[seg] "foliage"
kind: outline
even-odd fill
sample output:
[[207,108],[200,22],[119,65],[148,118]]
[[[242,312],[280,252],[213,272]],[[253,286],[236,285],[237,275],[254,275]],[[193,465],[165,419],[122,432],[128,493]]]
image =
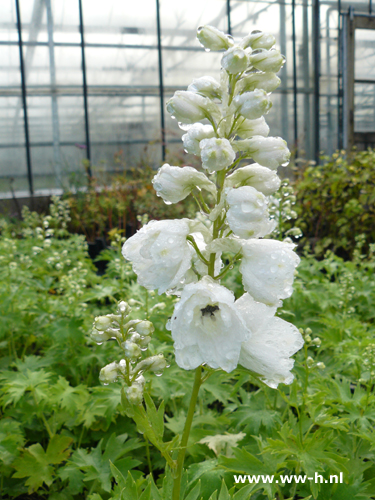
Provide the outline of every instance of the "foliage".
[[[160,297],[140,287],[127,263],[120,256],[122,240],[118,232],[112,233],[112,245],[99,257],[108,261],[106,273],[99,278],[87,255],[86,244],[81,236],[67,233],[63,227],[65,219],[49,218],[47,229],[42,218],[28,214],[29,227],[17,230],[3,223],[0,239],[1,381],[0,459],[1,493],[3,498],[37,498],[55,500],[90,499],[171,500],[172,475],[153,445],[142,437],[121,405],[120,385],[101,386],[98,380],[99,367],[113,360],[111,341],[99,347],[89,339],[93,316],[111,312],[121,298],[132,304],[134,317],[148,318],[156,326],[150,347],[151,354],[163,353],[171,364],[162,377],[149,377],[145,391],[166,410],[164,422],[148,396],[141,426],[151,422],[158,439],[168,443],[182,432],[193,380],[192,373],[178,369],[172,355],[170,334],[164,327],[176,300],[171,297]],[[375,499],[374,435],[375,401],[373,392],[375,352],[374,318],[375,308],[374,247],[366,254],[364,237],[358,237],[352,261],[344,261],[330,252],[320,262],[307,254],[301,259],[293,297],[285,301],[280,315],[302,328],[306,343],[304,350],[296,355],[295,380],[291,386],[282,386],[275,392],[239,368],[229,376],[219,371],[206,371],[209,377],[201,387],[198,407],[188,446],[187,471],[181,483],[186,500],[311,499]],[[298,474],[314,475],[316,471],[325,478],[343,472],[345,483],[281,483],[281,475]],[[237,483],[233,475],[273,475],[280,483]],[[236,290],[241,294],[240,279]]]
[[308,243],[318,255],[322,256],[327,248],[346,258],[351,257],[355,247],[355,235],[365,233],[367,242],[374,241],[375,233],[373,221],[375,216],[375,194],[373,188],[375,181],[375,172],[374,167],[375,153],[372,149],[366,151],[354,151],[350,153],[339,151],[335,153],[330,157],[322,157],[323,163],[315,166],[307,164],[305,168],[295,182],[296,195],[297,199],[296,210],[298,214],[300,227],[304,235],[302,243]]

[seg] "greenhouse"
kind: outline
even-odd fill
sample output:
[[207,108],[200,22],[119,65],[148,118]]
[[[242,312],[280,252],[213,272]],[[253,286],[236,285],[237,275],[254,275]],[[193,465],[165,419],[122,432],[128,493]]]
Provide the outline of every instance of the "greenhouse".
[[[355,143],[372,145],[375,128],[374,115],[374,26],[371,2],[321,1],[274,1],[195,0],[191,2],[140,0],[130,7],[117,0],[102,3],[95,0],[2,0],[0,37],[1,51],[1,193],[9,192],[9,178],[14,179],[13,190],[18,191],[62,188],[69,173],[80,168],[82,159],[87,158],[92,166],[112,172],[115,168],[114,157],[121,150],[129,167],[144,154],[156,168],[166,156],[166,150],[173,151],[179,148],[181,134],[175,122],[164,111],[165,103],[177,89],[186,89],[191,74],[214,75],[217,53],[206,54],[195,38],[196,26],[210,23],[240,38],[256,26],[273,34],[287,62],[280,73],[282,83],[274,94],[274,108],[268,118],[272,134],[282,136],[299,153],[311,160],[317,159],[321,151],[330,154],[335,150]],[[349,117],[354,108],[354,127]]]
[[372,1],[290,0],[137,0],[0,0],[0,500],[375,500],[375,16]]

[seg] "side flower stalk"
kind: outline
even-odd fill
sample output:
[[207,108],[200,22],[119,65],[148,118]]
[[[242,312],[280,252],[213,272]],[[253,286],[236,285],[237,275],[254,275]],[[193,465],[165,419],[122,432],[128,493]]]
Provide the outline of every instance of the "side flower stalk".
[[[221,369],[230,373],[240,364],[270,387],[275,388],[281,383],[290,384],[292,380],[293,354],[303,347],[303,339],[297,328],[276,316],[277,309],[292,293],[295,270],[299,262],[293,243],[272,238],[278,222],[269,211],[270,199],[280,188],[281,182],[277,174],[277,168],[288,164],[290,153],[284,140],[278,137],[268,137],[269,129],[264,117],[272,108],[271,92],[281,83],[276,75],[286,60],[274,47],[275,39],[270,34],[254,31],[237,43],[229,36],[209,25],[198,28],[198,39],[206,50],[222,51],[220,80],[207,77],[196,78],[186,91],[177,91],[167,104],[167,110],[185,132],[182,138],[186,152],[201,157],[203,172],[188,166],[180,167],[164,164],[152,180],[156,192],[167,204],[176,203],[191,195],[197,200],[200,213],[196,220],[183,219],[177,220],[151,221],[125,242],[122,252],[124,257],[131,261],[140,284],[150,290],[176,295],[180,298],[167,325],[172,335],[177,365],[186,370],[195,369],[195,381],[185,427],[178,449],[176,461],[172,464],[174,479],[173,500],[180,500],[180,488],[184,459],[199,389],[203,381],[202,370]],[[112,363],[102,370],[101,379],[108,383],[122,376],[127,386],[126,395],[129,405],[141,405],[145,369],[156,371],[146,360],[134,364],[140,354],[139,329],[143,322],[129,326],[124,319],[110,318],[95,321],[94,340],[114,337],[124,351],[124,362]],[[238,262],[245,292],[238,300],[220,281]],[[253,161],[244,165],[244,159]]]

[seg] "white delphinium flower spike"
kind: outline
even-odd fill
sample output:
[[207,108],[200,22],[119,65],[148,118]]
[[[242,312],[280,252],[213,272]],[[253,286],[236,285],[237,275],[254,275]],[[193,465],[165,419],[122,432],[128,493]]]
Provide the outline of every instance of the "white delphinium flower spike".
[[238,169],[232,174],[227,177],[225,181],[225,186],[230,187],[251,186],[265,195],[268,196],[272,194],[279,189],[281,182],[276,172],[269,169],[270,168],[263,167],[255,163],[250,165],[245,166]]
[[174,344],[177,364],[181,367],[188,370],[196,368],[202,363],[206,363],[213,368],[221,368],[229,373],[236,368],[240,353],[242,343],[249,339],[251,334],[244,324],[234,305],[234,297],[233,293],[207,276],[195,284],[190,284],[185,287],[181,295],[181,300],[177,303],[168,327],[171,331]]
[[253,298],[248,294],[244,294],[240,299],[236,301],[236,307],[241,313],[247,326],[251,329],[252,335],[250,339],[242,344],[239,363],[246,368],[260,375],[262,381],[272,388],[277,388],[279,383],[290,384],[293,380],[294,376],[291,372],[295,361],[290,357],[301,349],[304,343],[303,339],[297,327],[275,316],[276,308],[255,302]]
[[182,136],[182,140],[184,145],[185,152],[200,156],[201,152],[199,145],[202,140],[214,137],[215,133],[212,125],[204,125],[200,123],[196,123],[188,128],[187,133]]

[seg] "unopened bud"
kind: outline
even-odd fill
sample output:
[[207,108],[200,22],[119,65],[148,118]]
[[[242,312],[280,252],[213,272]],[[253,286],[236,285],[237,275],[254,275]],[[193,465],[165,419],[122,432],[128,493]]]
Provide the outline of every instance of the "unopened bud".
[[233,74],[241,73],[245,71],[249,64],[248,56],[244,50],[239,47],[232,47],[224,53],[221,62],[222,66],[228,73]]
[[112,339],[112,334],[109,333],[105,331],[100,331],[94,327],[90,335],[90,337],[94,342],[101,343],[108,341],[111,337]]
[[313,339],[313,343],[317,346],[319,347],[321,344],[321,339],[318,337],[317,337]]
[[216,28],[208,25],[198,27],[197,32],[197,37],[202,46],[207,49],[216,51],[230,48],[234,44],[233,40],[221,31]]
[[166,367],[167,363],[162,353],[158,355],[152,356],[141,361],[135,368],[136,371],[144,371],[149,370],[154,372],[158,374],[162,372]]
[[305,332],[307,335],[311,335],[312,334],[312,330],[308,327],[309,328],[306,328]]
[[274,45],[276,41],[274,36],[264,32],[257,30],[253,30],[250,34],[243,38],[240,44],[243,48],[251,47],[252,49],[256,49],[260,48],[269,49]]
[[117,381],[118,375],[119,373],[118,366],[116,362],[112,362],[101,369],[99,376],[99,380],[105,384],[108,384]]
[[143,336],[145,337],[141,337],[138,343],[138,345],[142,348],[140,349],[144,348],[143,349],[147,347],[151,340],[151,337],[149,336]]
[[189,91],[176,91],[173,97],[168,101],[166,106],[169,113],[180,122],[187,124],[195,123],[204,119],[211,115],[217,118],[220,118],[220,112],[218,106],[208,98],[196,93]]
[[147,320],[139,322],[135,325],[134,326],[135,331],[141,335],[141,336],[150,335],[154,332],[154,328],[153,324],[149,321],[145,321]]
[[305,335],[305,341],[307,342],[311,342],[311,336],[309,335]]
[[290,157],[290,152],[284,140],[279,137],[270,137],[254,136],[253,138],[233,142],[232,147],[237,151],[244,151],[250,156],[259,164],[270,169],[275,170],[281,165],[286,166]]
[[322,370],[326,368],[325,364],[322,362],[318,362],[316,366],[317,366],[317,368]]
[[210,138],[208,139],[204,139],[199,143],[201,150],[202,166],[210,172],[222,170],[231,165],[234,161],[236,156],[230,143],[226,138]]
[[132,359],[137,358],[141,356],[141,350],[139,346],[135,343],[128,340],[121,344],[121,346],[124,350],[125,356],[128,359]]
[[137,384],[133,384],[133,385],[125,389],[126,396],[129,402],[130,403],[134,405],[139,405],[142,403],[143,399],[143,389]]
[[257,119],[268,112],[271,108],[272,104],[267,94],[263,89],[257,89],[251,92],[246,92],[242,94],[235,97],[233,101],[234,105],[240,114],[246,118],[252,120]]
[[250,61],[253,66],[260,71],[277,73],[285,63],[285,57],[281,54],[279,50],[268,50],[261,48],[254,50],[250,57]]
[[188,91],[194,92],[210,98],[221,98],[221,89],[220,85],[213,77],[209,76],[205,76],[197,79],[194,79],[192,83],[188,87]]
[[106,316],[99,316],[95,318],[94,325],[95,328],[100,331],[105,331],[109,328],[110,328],[112,324],[112,320]]
[[262,72],[255,72],[246,76],[239,81],[236,86],[236,92],[240,94],[246,92],[253,91],[256,89],[262,89],[268,93],[272,92],[280,85],[281,81],[275,73],[269,72],[264,73]]
[[128,303],[124,301],[120,301],[118,305],[118,311],[121,315],[125,316],[129,314],[130,311],[130,307]]
[[314,361],[312,357],[309,356],[306,360],[307,365],[310,369],[314,364]]

